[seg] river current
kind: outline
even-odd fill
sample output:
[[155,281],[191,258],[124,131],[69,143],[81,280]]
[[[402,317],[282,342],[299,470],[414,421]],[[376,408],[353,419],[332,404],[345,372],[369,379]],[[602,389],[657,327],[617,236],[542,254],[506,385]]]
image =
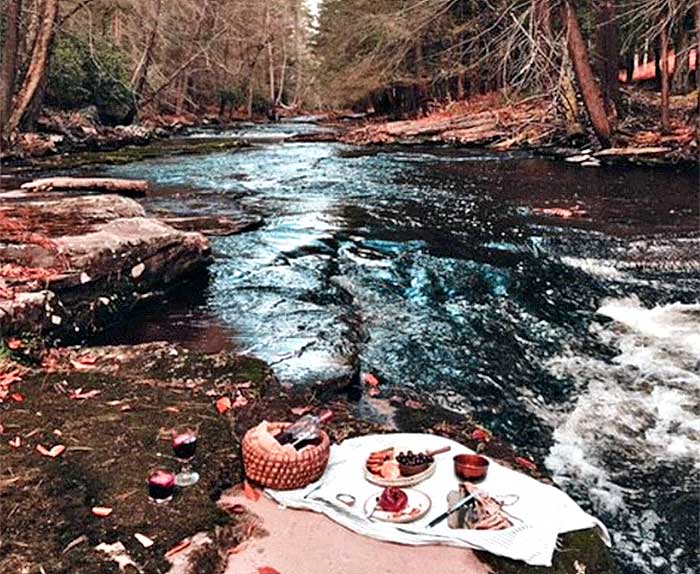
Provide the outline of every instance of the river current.
[[[700,464],[700,247],[697,172],[635,168],[587,168],[528,156],[432,147],[360,148],[333,143],[289,143],[277,137],[315,128],[300,123],[216,134],[257,139],[257,146],[241,151],[154,160],[108,168],[111,175],[149,178],[161,190],[145,202],[148,209],[238,217],[243,212],[264,218],[261,228],[239,235],[212,239],[216,258],[208,282],[121,333],[132,340],[166,337],[205,347],[226,344],[267,360],[285,383],[306,384],[346,376],[357,368],[377,374],[388,397],[394,385],[431,397],[451,409],[467,413],[545,465],[560,486],[610,527],[620,571],[627,574],[691,574],[697,565]],[[541,210],[563,208],[566,219]]]

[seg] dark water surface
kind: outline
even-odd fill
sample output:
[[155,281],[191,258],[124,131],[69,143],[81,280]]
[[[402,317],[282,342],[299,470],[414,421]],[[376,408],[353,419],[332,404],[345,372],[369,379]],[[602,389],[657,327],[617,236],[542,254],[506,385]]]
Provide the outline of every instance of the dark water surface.
[[[349,374],[355,365],[379,375],[388,394],[392,385],[411,388],[457,410],[468,413],[545,464],[561,486],[611,527],[622,573],[691,573],[696,568],[700,453],[700,276],[698,220],[698,181],[696,173],[635,168],[584,168],[525,156],[431,148],[360,148],[328,143],[282,143],[273,141],[276,128],[263,128],[260,147],[239,152],[148,161],[109,169],[113,175],[149,178],[165,190],[148,200],[146,207],[186,213],[226,215],[247,211],[265,217],[266,224],[257,231],[212,240],[217,256],[209,282],[191,288],[163,314],[162,310],[123,330],[120,338],[133,341],[166,337],[209,349],[229,345],[268,360],[282,380],[302,384]],[[569,220],[538,213],[537,209],[554,207],[583,210],[587,215]]]

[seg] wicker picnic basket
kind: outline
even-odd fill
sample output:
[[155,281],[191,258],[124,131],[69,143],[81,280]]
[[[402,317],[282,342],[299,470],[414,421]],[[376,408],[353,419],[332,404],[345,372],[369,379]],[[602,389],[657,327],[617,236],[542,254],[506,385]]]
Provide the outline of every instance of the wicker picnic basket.
[[[330,441],[328,435],[321,430],[321,444],[305,447],[300,451],[293,453],[272,453],[268,450],[261,447],[253,433],[249,430],[244,437],[242,445],[245,473],[248,478],[266,487],[278,490],[291,490],[303,487],[319,479],[325,470],[328,463],[330,452]],[[291,423],[274,422],[269,424],[268,429],[273,435],[290,425]]]

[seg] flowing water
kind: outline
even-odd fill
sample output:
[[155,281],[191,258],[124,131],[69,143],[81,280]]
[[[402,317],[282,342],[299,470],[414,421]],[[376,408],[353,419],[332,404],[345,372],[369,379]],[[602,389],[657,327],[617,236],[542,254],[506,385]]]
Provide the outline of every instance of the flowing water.
[[[700,468],[700,276],[697,173],[635,168],[584,168],[521,155],[431,148],[359,148],[333,143],[282,143],[275,136],[313,127],[288,125],[249,131],[261,144],[245,151],[149,161],[108,169],[114,175],[148,178],[163,188],[146,202],[149,208],[200,214],[236,215],[243,211],[264,217],[260,230],[212,240],[217,257],[209,281],[159,315],[145,318],[122,337],[137,339],[167,336],[206,346],[228,344],[269,361],[282,380],[299,385],[351,376],[357,368],[378,374],[388,397],[392,386],[408,388],[472,415],[519,448],[543,461],[560,486],[610,526],[622,573],[691,573],[697,564]],[[570,220],[545,215],[537,209],[554,207],[587,212]]]

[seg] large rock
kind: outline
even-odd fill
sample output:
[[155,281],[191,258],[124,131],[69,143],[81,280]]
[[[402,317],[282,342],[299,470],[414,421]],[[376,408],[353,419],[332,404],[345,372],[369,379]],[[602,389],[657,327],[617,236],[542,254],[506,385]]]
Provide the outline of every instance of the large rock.
[[140,301],[158,295],[195,273],[203,271],[212,259],[208,240],[199,233],[180,231],[156,219],[146,217],[140,205],[132,200],[117,196],[51,196],[28,199],[21,194],[15,194],[0,210],[0,219],[25,227],[0,243],[0,334],[27,332],[48,335],[64,340],[81,336],[117,319]]

